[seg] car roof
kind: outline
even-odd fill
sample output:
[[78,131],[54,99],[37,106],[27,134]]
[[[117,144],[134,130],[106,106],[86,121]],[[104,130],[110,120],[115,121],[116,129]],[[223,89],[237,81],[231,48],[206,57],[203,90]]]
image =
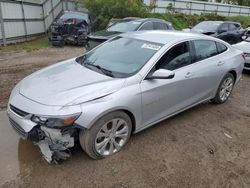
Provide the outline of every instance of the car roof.
[[217,40],[212,37],[205,35],[197,33],[188,32],[180,31],[173,31],[169,30],[165,31],[157,30],[154,30],[150,31],[140,31],[124,33],[118,36],[132,38],[140,40],[143,40],[155,43],[164,44],[164,45],[170,42],[176,41],[180,41],[184,40],[197,38],[198,39],[208,39]]
[[225,23],[230,23],[239,24],[240,26],[240,23],[231,21],[201,21],[203,22],[216,23],[220,24]]
[[126,17],[121,20],[137,21],[143,23],[149,21],[153,21],[167,23],[171,24],[171,23],[165,20],[156,18],[147,18],[133,17]]
[[73,14],[86,15],[90,13],[86,12],[74,11],[73,11],[64,11],[63,14],[65,14],[69,13]]

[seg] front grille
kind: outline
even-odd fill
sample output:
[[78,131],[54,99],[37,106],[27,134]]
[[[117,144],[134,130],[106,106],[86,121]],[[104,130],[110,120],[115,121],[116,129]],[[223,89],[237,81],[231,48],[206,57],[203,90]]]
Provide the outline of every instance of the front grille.
[[15,122],[15,121],[10,118],[9,119],[10,123],[12,126],[17,132],[18,133],[22,136],[25,137],[27,136],[27,134],[20,125]]
[[250,64],[249,63],[245,63],[245,65],[244,66],[248,68],[250,68]]
[[10,105],[10,109],[17,114],[22,117],[24,117],[28,115],[30,113],[28,113],[17,108],[12,105]]

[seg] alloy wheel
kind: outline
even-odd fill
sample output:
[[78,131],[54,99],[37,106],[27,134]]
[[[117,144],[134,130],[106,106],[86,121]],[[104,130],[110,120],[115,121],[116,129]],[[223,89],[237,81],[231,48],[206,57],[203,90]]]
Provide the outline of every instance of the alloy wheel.
[[106,156],[111,155],[114,153],[115,153],[121,149],[121,148],[126,142],[129,136],[129,128],[128,123],[124,120],[120,118],[115,118],[117,119],[112,119],[112,120],[104,124],[99,131],[96,136],[95,143],[95,148],[98,153],[103,156]]
[[230,95],[232,91],[234,83],[234,80],[230,77],[229,77],[225,79],[221,86],[220,91],[220,95],[219,93],[220,98],[222,101],[226,101]]

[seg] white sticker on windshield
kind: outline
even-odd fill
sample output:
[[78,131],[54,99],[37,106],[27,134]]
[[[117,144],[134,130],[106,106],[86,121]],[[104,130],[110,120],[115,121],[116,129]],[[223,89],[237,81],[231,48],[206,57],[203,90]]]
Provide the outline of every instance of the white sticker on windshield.
[[156,50],[156,51],[160,49],[161,47],[161,46],[153,44],[145,43],[140,47],[142,48],[151,49],[152,50]]

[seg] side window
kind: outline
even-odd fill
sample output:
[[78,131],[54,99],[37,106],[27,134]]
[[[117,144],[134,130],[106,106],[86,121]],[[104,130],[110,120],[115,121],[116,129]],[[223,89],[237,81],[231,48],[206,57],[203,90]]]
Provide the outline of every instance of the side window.
[[229,30],[232,31],[236,30],[237,28],[235,24],[229,24]]
[[214,41],[204,40],[196,40],[198,41],[193,41],[194,46],[196,54],[196,61],[200,61],[207,58],[211,57],[215,55],[217,55],[217,47],[215,42]]
[[187,42],[183,42],[183,43],[178,44],[170,49],[170,50],[166,52],[156,65],[156,70],[161,69],[174,70],[185,66],[191,64],[191,58],[189,50],[189,46]]
[[228,30],[228,25],[229,24],[225,23],[221,25],[219,29],[219,31],[220,33],[225,32],[229,31]]
[[240,25],[236,23],[231,23],[233,24],[229,24],[229,29],[230,31],[239,30],[241,26]]
[[153,22],[147,22],[142,25],[142,27],[138,30],[153,30],[154,28]]
[[216,42],[218,53],[219,54],[224,52],[228,49],[227,48],[224,44],[217,42]]
[[157,30],[167,30],[168,28],[167,24],[159,22],[154,22],[154,29]]

